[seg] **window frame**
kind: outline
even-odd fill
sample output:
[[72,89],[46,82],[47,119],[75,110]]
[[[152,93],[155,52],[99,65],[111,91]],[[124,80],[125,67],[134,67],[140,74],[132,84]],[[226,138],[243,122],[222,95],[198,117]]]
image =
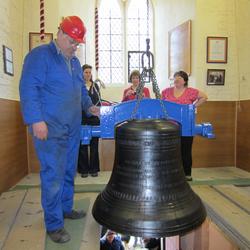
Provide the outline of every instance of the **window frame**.
[[[127,0],[129,1],[123,0],[116,0],[119,5],[121,12],[121,21],[122,31],[121,29],[122,35],[122,47],[123,50],[122,55],[123,64],[122,77],[124,82],[114,83],[106,83],[107,86],[112,87],[125,87],[129,85],[128,66],[128,52],[129,52],[128,48],[128,44],[127,33],[128,35],[127,29],[128,11],[131,1],[137,1],[135,0]],[[152,24],[152,33],[151,37],[149,34],[150,41],[154,40],[153,41],[153,47],[151,42],[150,46],[150,51],[154,54],[155,48],[154,50],[155,42],[155,35],[154,27],[155,19],[153,1],[149,0],[151,9],[152,17],[151,26]],[[99,11],[100,9],[101,1],[104,1],[102,0],[98,0],[97,7]],[[145,41],[145,50],[142,51],[146,51],[146,39]],[[99,58],[100,56],[100,50],[99,53]],[[100,19],[97,21],[100,22]],[[99,73],[98,76],[99,78]]]

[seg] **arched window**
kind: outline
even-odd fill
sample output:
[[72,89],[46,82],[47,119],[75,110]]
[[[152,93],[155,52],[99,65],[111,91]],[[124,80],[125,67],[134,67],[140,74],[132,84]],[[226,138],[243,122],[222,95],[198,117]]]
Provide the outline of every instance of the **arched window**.
[[[142,51],[146,49],[146,38],[151,38],[151,44],[152,46],[153,38],[153,33],[152,10],[151,1],[143,0],[131,0],[129,3],[128,7],[127,20],[127,41],[128,47],[127,45],[128,50],[134,50],[138,51],[138,50]],[[149,4],[149,8],[147,8],[147,3]]]
[[128,57],[129,62],[128,69],[128,76],[133,69],[137,69],[142,70],[141,59],[141,53],[138,51],[146,51],[146,39],[149,38],[150,40],[150,51],[153,52],[153,16],[152,5],[150,0],[131,0],[128,5],[127,22],[126,20],[127,26],[127,51],[129,52]]
[[[150,38],[150,51],[153,52],[153,12],[152,5],[150,0],[99,0],[98,13],[98,77],[103,80],[107,84],[123,84],[127,81],[128,63],[128,51],[146,51],[146,38]],[[140,69],[140,53],[137,53],[130,61],[130,67],[129,71],[132,69]]]

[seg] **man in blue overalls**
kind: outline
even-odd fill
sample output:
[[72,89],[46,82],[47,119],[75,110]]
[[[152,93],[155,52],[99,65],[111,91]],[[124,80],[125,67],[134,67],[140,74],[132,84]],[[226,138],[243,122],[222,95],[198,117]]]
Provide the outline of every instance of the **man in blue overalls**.
[[62,21],[58,30],[57,39],[53,41],[49,44],[40,46],[32,50],[25,58],[20,83],[20,98],[24,122],[28,125],[33,137],[35,147],[40,163],[41,167],[40,171],[42,204],[44,211],[45,226],[48,234],[52,240],[59,243],[63,243],[70,240],[70,236],[64,228],[64,218],[73,219],[79,219],[85,216],[85,211],[77,211],[73,209],[74,181],[76,170],[80,137],[81,115],[82,109],[94,115],[99,115],[99,108],[93,106],[84,83],[81,66],[79,61],[74,55],[79,43],[83,43],[86,31],[84,24],[80,18],[76,16],[69,16]]

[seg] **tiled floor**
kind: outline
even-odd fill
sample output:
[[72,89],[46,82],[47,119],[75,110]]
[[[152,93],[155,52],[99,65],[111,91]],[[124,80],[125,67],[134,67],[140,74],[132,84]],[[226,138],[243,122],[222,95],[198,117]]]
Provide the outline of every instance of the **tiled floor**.
[[[198,181],[208,181],[217,180],[224,181],[222,180],[246,179],[250,179],[250,173],[235,167],[221,167],[219,168],[195,168],[192,170],[193,182]],[[83,178],[78,174],[76,175],[75,184],[77,185],[100,184],[106,184],[111,176],[111,172],[109,171],[104,171],[100,172],[98,177],[94,177],[88,176],[87,178]],[[39,174],[29,174],[19,182],[18,182],[16,186],[30,185],[33,186],[39,185],[40,181],[39,176]]]
[[[76,185],[97,184],[106,184],[108,181],[110,177],[111,173],[110,171],[102,171],[104,172],[100,172],[98,177],[93,177],[89,176],[86,178],[81,178],[81,177],[78,173],[76,176],[75,183]],[[28,185],[26,186],[32,185],[30,186],[35,186],[40,184],[40,181],[39,174],[33,174],[30,174],[25,177],[19,182],[18,182],[16,186],[23,186]]]

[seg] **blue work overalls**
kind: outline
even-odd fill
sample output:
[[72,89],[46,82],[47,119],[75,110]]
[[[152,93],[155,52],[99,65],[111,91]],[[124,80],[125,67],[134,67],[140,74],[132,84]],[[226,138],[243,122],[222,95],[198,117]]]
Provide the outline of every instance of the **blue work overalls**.
[[48,136],[47,140],[40,140],[33,137],[35,148],[40,162],[41,194],[42,204],[44,211],[45,224],[47,231],[53,231],[63,227],[64,225],[63,213],[71,213],[73,205],[74,183],[74,178],[76,171],[77,162],[80,137],[81,115],[82,109],[87,110],[92,104],[83,80],[82,70],[78,59],[74,56],[70,61],[71,71],[68,67],[63,56],[57,49],[53,41],[48,45],[43,45],[32,50],[25,58],[20,83],[20,98],[24,122],[31,127],[32,124],[41,121],[45,121],[48,127]]

